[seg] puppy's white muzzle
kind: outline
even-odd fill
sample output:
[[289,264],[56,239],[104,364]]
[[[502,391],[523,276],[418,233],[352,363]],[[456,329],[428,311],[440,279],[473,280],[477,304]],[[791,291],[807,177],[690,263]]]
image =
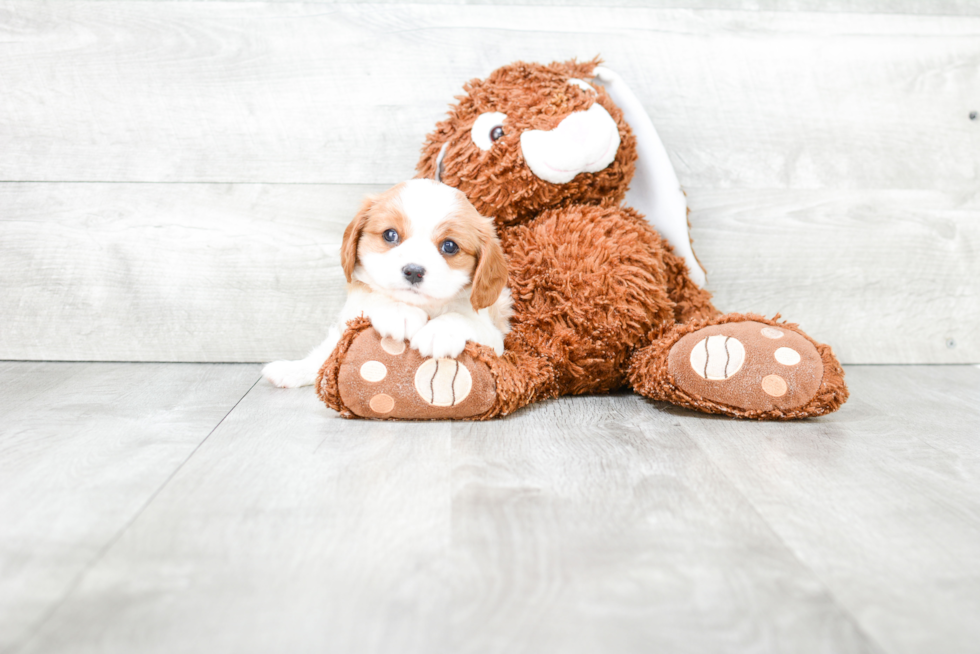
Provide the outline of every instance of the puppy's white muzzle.
[[608,111],[598,103],[594,103],[587,111],[574,112],[562,120],[554,130],[528,130],[521,134],[521,147],[524,158],[532,172],[544,181],[557,184],[567,183],[581,172],[593,173],[604,169],[614,161],[620,142],[618,127]]

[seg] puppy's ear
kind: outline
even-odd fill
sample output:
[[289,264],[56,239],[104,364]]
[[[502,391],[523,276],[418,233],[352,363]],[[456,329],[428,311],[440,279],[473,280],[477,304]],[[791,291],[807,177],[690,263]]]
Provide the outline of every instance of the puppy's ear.
[[341,263],[348,283],[352,282],[352,275],[357,262],[357,250],[362,231],[366,225],[368,218],[377,198],[373,196],[368,196],[363,201],[357,213],[345,230],[341,247]]
[[478,255],[478,261],[472,283],[471,304],[475,311],[491,306],[497,300],[506,284],[508,275],[507,262],[498,239],[489,229]]

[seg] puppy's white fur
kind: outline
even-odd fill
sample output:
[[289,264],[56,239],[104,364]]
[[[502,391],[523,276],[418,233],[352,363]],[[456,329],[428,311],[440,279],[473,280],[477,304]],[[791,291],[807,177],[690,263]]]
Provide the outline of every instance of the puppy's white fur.
[[[262,374],[274,385],[287,388],[313,384],[321,366],[336,346],[348,321],[364,315],[382,336],[408,341],[425,357],[457,357],[469,341],[489,346],[501,355],[511,313],[511,297],[506,285],[506,266],[490,220],[479,216],[460,191],[432,180],[418,179],[402,183],[377,198],[369,198],[346,232],[341,255],[348,281],[348,298],[327,338],[302,360],[269,362]],[[439,249],[446,233],[458,235],[450,238],[466,242],[458,255],[444,255]],[[425,268],[423,280],[413,285],[407,280],[402,268],[411,263]],[[396,245],[382,244],[377,234],[397,226],[402,238]],[[452,256],[464,255],[476,259],[472,270],[449,264]]]

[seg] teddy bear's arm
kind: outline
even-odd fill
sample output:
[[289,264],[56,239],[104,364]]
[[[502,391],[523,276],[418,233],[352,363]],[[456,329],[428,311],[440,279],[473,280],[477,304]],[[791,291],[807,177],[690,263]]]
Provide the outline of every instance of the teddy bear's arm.
[[626,196],[626,204],[638,210],[671,245],[676,253],[685,260],[691,279],[702,289],[706,282],[705,272],[694,254],[689,233],[686,199],[666,150],[650,118],[639,99],[618,74],[600,65],[593,70],[597,80],[601,82],[612,99],[622,111],[636,138],[637,159],[635,175]]

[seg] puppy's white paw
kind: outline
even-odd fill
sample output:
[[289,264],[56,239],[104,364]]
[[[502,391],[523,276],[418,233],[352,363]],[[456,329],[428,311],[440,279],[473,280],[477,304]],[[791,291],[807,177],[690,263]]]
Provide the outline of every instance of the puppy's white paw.
[[460,321],[435,318],[420,329],[411,340],[411,347],[417,350],[424,357],[442,358],[446,357],[455,358],[463,351],[468,340],[475,340],[475,334],[466,324]]
[[262,371],[263,376],[272,384],[281,388],[295,388],[314,384],[320,368],[305,360],[295,361],[277,361],[267,364]]
[[389,337],[397,341],[410,340],[429,320],[428,314],[422,309],[401,303],[397,304],[387,304],[370,308],[366,313],[373,326],[382,337]]

